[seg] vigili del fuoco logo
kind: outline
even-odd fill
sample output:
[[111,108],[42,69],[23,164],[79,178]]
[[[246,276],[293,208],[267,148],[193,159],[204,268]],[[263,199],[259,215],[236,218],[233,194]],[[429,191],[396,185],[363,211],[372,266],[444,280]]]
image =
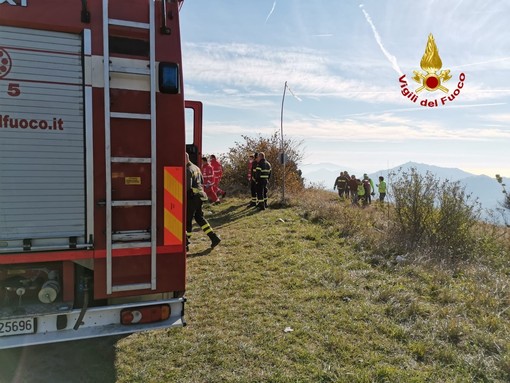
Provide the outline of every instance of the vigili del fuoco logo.
[[[464,85],[465,77],[465,73],[460,73],[456,87],[451,93],[449,89],[452,84],[448,82],[452,77],[449,69],[442,69],[443,64],[440,57],[433,35],[429,34],[424,54],[421,60],[420,65],[422,71],[414,70],[413,80],[420,85],[415,90],[411,90],[406,80],[406,74],[402,75],[399,79],[402,95],[414,103],[419,103],[420,106],[429,107],[436,107],[445,105],[449,102],[454,101],[459,94]],[[419,94],[424,90],[432,93],[438,90],[446,94],[439,98],[428,98],[419,99]]]

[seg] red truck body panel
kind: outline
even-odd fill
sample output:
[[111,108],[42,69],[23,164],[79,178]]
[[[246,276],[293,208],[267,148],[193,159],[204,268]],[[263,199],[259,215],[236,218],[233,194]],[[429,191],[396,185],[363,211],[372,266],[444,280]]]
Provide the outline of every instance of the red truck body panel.
[[[155,63],[173,63],[177,69],[179,89],[172,94],[156,90],[155,137],[151,135],[151,121],[146,119],[128,118],[112,119],[108,129],[105,122],[105,91],[109,92],[110,112],[151,115],[151,94],[144,84],[132,77],[110,78],[109,89],[105,90],[103,66],[105,33],[103,19],[103,1],[9,0],[0,4],[0,35],[32,34],[52,32],[57,42],[60,33],[74,35],[73,39],[83,41],[82,54],[58,53],[58,57],[78,57],[83,67],[83,83],[77,85],[84,90],[76,116],[83,116],[83,167],[84,231],[78,237],[78,246],[71,235],[68,248],[54,246],[49,238],[39,249],[34,244],[41,240],[22,227],[23,235],[3,238],[0,232],[0,327],[12,317],[19,318],[21,314],[12,315],[15,298],[13,283],[36,284],[38,289],[55,275],[61,286],[55,301],[79,310],[83,304],[75,300],[82,294],[84,279],[94,290],[90,300],[99,305],[116,304],[115,298],[139,300],[144,296],[163,294],[180,298],[184,292],[186,279],[185,220],[184,154],[186,149],[185,123],[179,14],[180,0],[129,0],[112,0],[108,2],[109,18],[148,24],[150,6],[154,3]],[[37,79],[37,64],[31,78],[15,76],[20,65],[19,54],[56,55],[50,48],[38,48],[37,42],[24,47],[3,37],[0,41],[0,53],[6,52],[13,70],[0,67],[0,98],[13,103],[13,107],[0,107],[0,143],[19,131],[9,125],[18,108],[33,85],[53,87],[60,85],[57,80]],[[129,233],[144,229],[149,233],[154,221],[156,229],[156,250],[154,274],[150,247],[133,245],[111,249],[111,284],[116,285],[142,285],[155,276],[153,287],[108,292],[108,224],[106,202],[109,182],[107,175],[111,172],[111,201],[151,201],[151,166],[155,166],[156,204],[155,222],[150,206],[144,205],[112,208],[111,229],[113,233]],[[141,53],[150,43],[149,30],[109,25],[110,62],[131,63],[142,69],[149,59]],[[111,158],[151,158],[153,140],[156,149],[155,162],[120,161],[109,163],[105,149],[110,144]],[[39,122],[40,130],[28,128],[23,132],[33,145],[38,137],[29,133],[42,134],[43,125]],[[20,112],[17,123],[28,126],[32,120]],[[11,197],[2,198],[2,189],[0,185],[0,222],[3,203],[7,207]],[[27,305],[35,299],[26,292],[18,299],[27,301]],[[58,336],[47,340],[26,342],[30,344],[59,341]],[[66,132],[69,118],[64,116],[60,128]],[[51,217],[51,204],[40,206]],[[58,180],[58,172],[48,169],[49,176]],[[58,113],[58,104],[49,108]],[[3,172],[0,162],[0,184]],[[52,139],[58,140],[60,136],[52,135]],[[33,151],[34,163],[38,153]],[[201,144],[201,130],[197,137]],[[72,86],[63,81],[63,87]],[[71,335],[62,340],[74,339]],[[21,93],[18,98],[13,92]],[[18,248],[23,241],[23,249]]]

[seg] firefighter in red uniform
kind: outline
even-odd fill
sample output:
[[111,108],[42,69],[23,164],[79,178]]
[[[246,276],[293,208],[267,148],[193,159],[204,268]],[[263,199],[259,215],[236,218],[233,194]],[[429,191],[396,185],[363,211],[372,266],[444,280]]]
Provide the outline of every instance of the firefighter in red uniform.
[[209,163],[207,157],[203,156],[202,159],[202,173],[204,184],[203,182],[203,187],[206,194],[210,202],[215,203],[220,203],[219,199],[215,191],[214,185],[215,179],[214,175],[214,171],[212,167]]
[[214,232],[212,228],[203,215],[202,206],[203,202],[207,200],[207,196],[202,188],[203,178],[200,169],[190,161],[188,153],[186,153],[186,190],[187,194],[186,219],[186,249],[188,252],[192,228],[192,221],[194,219],[204,232],[208,235],[211,240],[211,248],[217,247],[221,240]]
[[260,210],[265,210],[268,205],[267,188],[267,184],[271,174],[271,164],[265,160],[265,155],[263,152],[259,152],[255,175],[255,179],[257,184],[257,205]]
[[248,183],[250,183],[252,178],[252,165],[255,159],[255,157],[252,153],[249,157],[248,165],[247,170],[247,175]]
[[221,163],[217,160],[215,155],[211,155],[210,158],[210,163],[213,169],[214,173],[214,190],[217,196],[222,196],[220,197],[224,198],[226,194],[226,192],[221,189],[220,190],[219,184],[221,180],[223,173],[223,169]]
[[249,206],[253,207],[257,205],[257,183],[255,179],[256,170],[258,158],[258,153],[255,152],[253,156],[249,157],[253,157],[253,161],[250,162],[249,167],[249,176],[250,184],[251,198]]

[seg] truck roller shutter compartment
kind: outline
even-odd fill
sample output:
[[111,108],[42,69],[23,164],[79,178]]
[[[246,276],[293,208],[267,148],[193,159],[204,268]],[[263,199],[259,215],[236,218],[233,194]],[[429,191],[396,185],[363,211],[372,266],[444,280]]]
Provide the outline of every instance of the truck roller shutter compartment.
[[0,252],[51,250],[68,248],[85,242],[86,221],[83,83],[82,54],[82,36],[73,34],[0,26]]

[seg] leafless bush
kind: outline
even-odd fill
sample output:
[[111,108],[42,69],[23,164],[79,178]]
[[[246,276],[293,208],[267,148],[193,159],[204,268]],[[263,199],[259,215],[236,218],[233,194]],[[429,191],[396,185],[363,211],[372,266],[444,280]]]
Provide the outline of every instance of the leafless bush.
[[441,182],[432,174],[428,172],[424,175],[419,174],[414,168],[400,174],[392,185],[392,191],[395,199],[393,235],[393,242],[404,251],[415,251],[418,247],[421,252],[425,252],[439,258],[468,258],[473,255],[476,243],[473,230],[479,222],[481,209],[480,205],[476,199],[472,200],[471,196],[466,194],[465,189],[457,182],[445,181]]
[[[224,172],[222,184],[230,193],[246,193],[249,188],[247,173],[248,173],[248,157],[255,152],[264,152],[266,159],[272,164],[272,173],[269,182],[269,193],[272,194],[279,191],[282,187],[284,172],[283,166],[280,160],[281,146],[281,142],[277,133],[269,137],[254,137],[242,136],[244,142],[236,142],[235,146],[229,149],[229,151],[221,156]],[[285,140],[284,147],[287,159],[285,165],[285,188],[290,191],[295,192],[299,192],[304,189],[304,185],[298,165],[301,160],[303,155],[300,149],[301,143],[290,140]]]

